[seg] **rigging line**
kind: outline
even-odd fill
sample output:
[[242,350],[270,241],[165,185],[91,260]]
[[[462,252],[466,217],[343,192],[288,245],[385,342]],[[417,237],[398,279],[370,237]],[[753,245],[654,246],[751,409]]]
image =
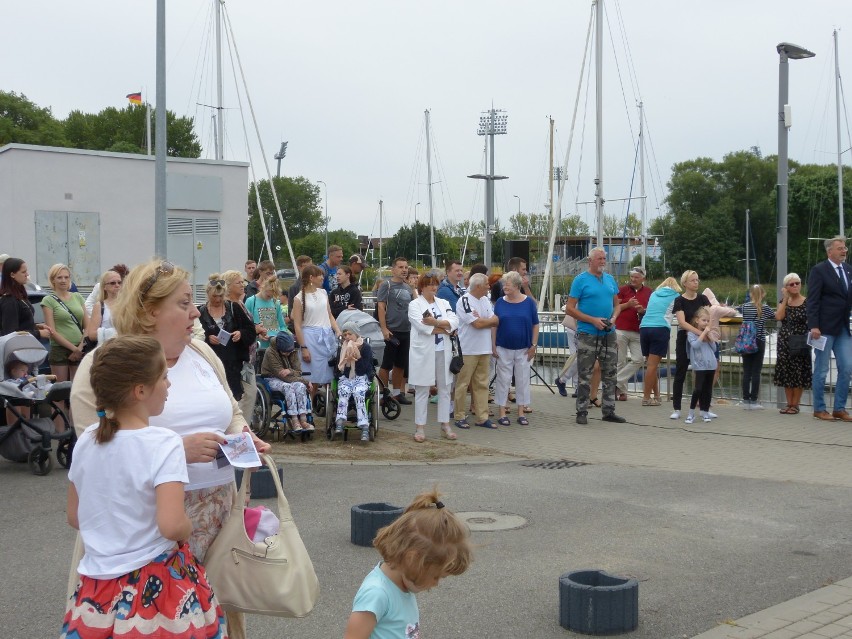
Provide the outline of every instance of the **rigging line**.
[[641,101],[641,92],[639,88],[638,75],[636,71],[631,50],[629,44],[626,27],[624,21],[619,0],[615,0],[616,14],[618,23],[622,37],[622,41],[625,51],[626,62],[628,70],[628,77],[631,82],[631,87],[633,90],[634,98],[637,102]]
[[[541,154],[543,167],[538,170],[538,175],[544,176],[544,180],[540,182],[540,188],[538,192],[538,198],[530,208],[531,211],[543,209],[544,200],[549,196],[549,184],[548,180],[553,180],[552,175],[548,175],[549,169],[549,121],[551,116],[546,116],[547,120],[547,125],[544,136],[544,144],[545,152]],[[555,139],[554,141],[554,148],[556,148]]]
[[[822,68],[821,73],[817,76],[819,80],[816,91],[812,93],[811,109],[804,135],[797,147],[797,151],[806,147],[810,144],[812,124],[816,121],[815,115],[817,106],[821,103],[830,99],[830,89],[823,87],[827,87],[826,79],[830,76],[833,80],[833,73],[831,67],[833,64],[833,56],[825,56],[822,60]],[[797,153],[793,157],[803,157],[804,153]],[[833,42],[828,48],[833,51]],[[826,93],[822,99],[824,89]]]
[[[557,229],[555,222],[556,218],[554,212],[561,211],[565,191],[561,187],[558,191],[558,200],[555,208],[551,202],[550,236],[544,276],[538,300],[538,310],[541,311],[547,295],[548,280],[550,278],[553,260],[553,253]],[[580,76],[578,83],[567,146],[563,165],[567,167],[569,162],[577,116],[579,101],[581,93],[585,66],[590,48],[591,36],[595,13],[595,7],[593,3],[591,9],[585,44]],[[562,176],[559,184],[564,184],[566,176]]]
[[[419,198],[419,186],[418,177],[420,169],[422,165],[422,155],[421,151],[425,137],[425,123],[420,125],[418,129],[419,133],[412,164],[412,169],[409,181],[408,191],[405,197],[404,204],[406,212],[403,221],[407,221],[407,213],[410,205],[414,203],[415,199]],[[412,197],[412,191],[417,194]]]
[[[651,172],[652,178],[651,183],[657,197],[655,200],[658,205],[664,204],[663,199],[660,197],[663,192],[662,179],[654,145],[654,138],[651,133],[651,128],[647,116],[647,112],[643,110],[644,123],[645,127],[644,133],[646,134],[649,147],[650,147],[650,154],[653,158],[652,166],[655,170]],[[657,184],[661,188],[659,194],[656,189],[656,188]],[[653,178],[656,174],[658,184],[655,183]]]
[[[204,32],[193,75],[193,79],[190,85],[190,90],[187,97],[188,101],[185,112],[189,112],[192,95],[196,96],[194,108],[194,117],[196,122],[199,122],[202,130],[202,138],[206,127],[206,120],[198,115],[202,107],[197,103],[208,103],[207,96],[202,96],[201,92],[206,70],[204,66],[208,58],[210,40],[209,36],[210,30],[208,27]],[[210,16],[209,11],[208,14],[208,23]]]
[[628,198],[622,203],[626,211],[624,219],[622,239],[621,257],[623,262],[625,255],[625,247],[628,234],[627,234],[630,211],[631,200],[637,171],[638,159],[641,142],[641,139],[636,145],[633,168],[628,194]]
[[295,257],[285,222],[283,216],[277,193],[272,180],[272,176],[260,133],[257,123],[256,117],[246,81],[229,14],[226,7],[223,7],[223,14],[229,30],[237,63],[239,67],[247,102],[250,110],[262,157],[271,188],[272,193],[279,219],[284,235],[291,263],[295,265]]
[[[586,92],[584,102],[584,116],[582,122],[579,154],[577,166],[577,180],[576,193],[575,208],[578,208],[581,189],[582,170],[585,145],[585,136],[586,128],[589,116],[589,110],[590,92],[592,84],[590,81],[591,73],[591,60],[589,60],[588,71],[586,69],[585,62],[586,58],[584,57],[583,67],[581,67],[581,73],[580,82],[582,85],[584,73],[586,78]],[[575,106],[575,118],[576,116],[576,104]],[[573,134],[573,123],[572,125],[572,136]]]
[[[840,88],[841,99],[843,106],[847,130],[848,143],[849,145],[847,149],[852,149],[852,132],[850,132],[849,122],[848,115],[848,109],[846,103],[845,93],[843,85],[842,78],[838,77],[839,84]],[[842,154],[841,156],[841,165],[842,163]],[[839,77],[839,70],[838,75]]]
[[184,37],[177,50],[171,57],[167,64],[167,73],[172,70],[175,63],[181,57],[181,53],[187,42],[191,33],[197,31],[196,24],[199,20],[199,16],[206,3],[208,16],[211,12],[210,4],[208,0],[201,0],[201,1],[190,26],[185,32]]
[[612,26],[608,18],[608,12],[605,12],[607,28],[609,33],[611,47],[612,49],[614,60],[626,114],[631,137],[631,142],[635,145],[636,137],[634,134],[630,109],[627,102],[626,95],[617,53],[615,47],[615,41],[612,34]]
[[[206,48],[209,41],[209,36],[210,30],[207,29],[200,45],[193,72],[192,79],[187,97],[187,103],[184,112],[189,113],[196,84],[194,83],[198,80],[200,89],[201,80],[199,77],[199,71],[201,67],[201,62],[206,59]],[[208,15],[204,22],[208,22],[211,10],[208,2]],[[199,107],[196,104],[195,109],[196,115]],[[196,102],[201,101],[197,99]]]

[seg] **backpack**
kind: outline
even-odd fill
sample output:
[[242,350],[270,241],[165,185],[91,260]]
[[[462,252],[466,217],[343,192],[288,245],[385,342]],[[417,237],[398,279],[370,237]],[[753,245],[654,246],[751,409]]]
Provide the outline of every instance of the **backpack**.
[[740,354],[752,354],[758,352],[757,336],[754,322],[750,321],[744,321],[737,335],[734,346],[734,350]]

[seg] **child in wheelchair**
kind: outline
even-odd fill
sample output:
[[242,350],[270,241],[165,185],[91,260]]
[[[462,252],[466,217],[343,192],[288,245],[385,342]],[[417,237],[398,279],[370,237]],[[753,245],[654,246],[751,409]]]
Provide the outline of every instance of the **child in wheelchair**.
[[312,386],[302,375],[300,362],[293,335],[286,331],[282,331],[277,334],[273,346],[267,349],[263,358],[261,369],[261,375],[266,378],[267,383],[271,391],[283,394],[290,423],[291,430],[298,431],[306,430],[310,431],[314,430],[314,425],[307,419],[308,407],[308,393],[312,390]]
[[361,337],[358,325],[350,321],[341,326],[342,340],[337,366],[340,375],[337,381],[337,391],[338,401],[336,417],[335,434],[342,434],[347,417],[349,398],[353,397],[356,408],[357,424],[362,430],[361,441],[369,441],[369,420],[366,407],[366,395],[369,389],[371,377],[373,373],[373,356],[371,346]]

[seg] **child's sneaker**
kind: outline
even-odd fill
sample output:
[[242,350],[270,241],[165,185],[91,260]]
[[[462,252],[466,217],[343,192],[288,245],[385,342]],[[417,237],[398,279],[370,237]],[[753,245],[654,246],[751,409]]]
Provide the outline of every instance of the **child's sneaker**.
[[670,419],[676,420],[680,418],[680,414],[681,414],[679,410],[674,410],[670,416]]
[[339,418],[336,422],[335,430],[335,434],[342,434],[344,431],[344,420]]
[[703,422],[707,423],[712,422],[712,417],[711,417],[707,414],[706,413],[703,417]]
[[362,429],[361,436],[361,441],[363,442],[367,442],[370,440],[369,433],[369,427]]
[[690,412],[686,418],[685,421],[686,424],[690,424],[694,423],[695,418],[694,414],[691,410]]

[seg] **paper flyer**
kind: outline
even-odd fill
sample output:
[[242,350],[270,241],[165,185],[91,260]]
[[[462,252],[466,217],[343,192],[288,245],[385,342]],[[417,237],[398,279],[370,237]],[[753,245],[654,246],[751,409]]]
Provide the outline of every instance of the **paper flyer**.
[[225,443],[219,445],[225,456],[232,466],[242,468],[254,468],[262,465],[250,433],[246,432],[242,432],[238,434],[225,436]]

